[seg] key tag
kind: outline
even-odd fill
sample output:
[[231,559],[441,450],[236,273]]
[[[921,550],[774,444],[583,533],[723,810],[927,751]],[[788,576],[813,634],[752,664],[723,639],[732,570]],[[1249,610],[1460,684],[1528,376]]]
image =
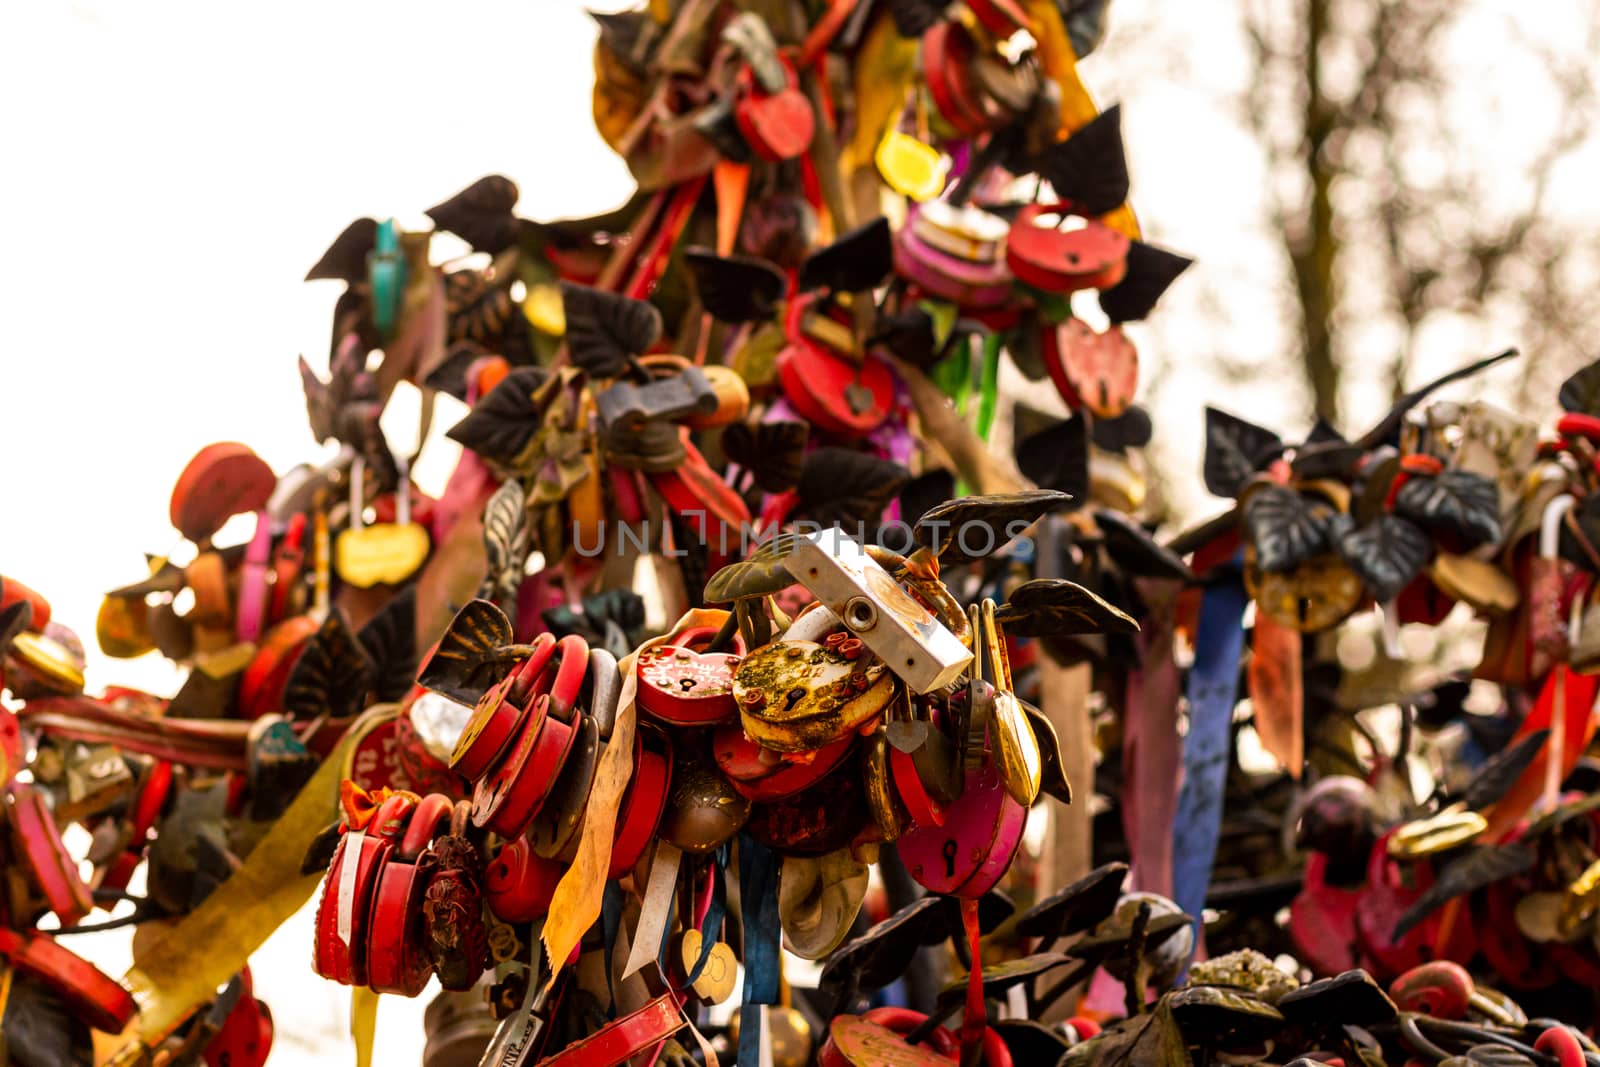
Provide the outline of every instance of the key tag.
[[[874,162],[885,183],[896,192],[918,203],[934,200],[943,192],[950,163],[949,159],[923,139],[900,131],[903,109],[888,125],[874,153]],[[919,129],[925,130],[926,124],[921,95],[917,93]]]
[[404,457],[397,457],[402,489],[397,494],[397,522],[366,525],[364,515],[364,460],[358,455],[351,464],[350,508],[349,527],[340,533],[335,546],[335,565],[341,580],[357,588],[370,589],[378,585],[396,585],[411,577],[427,559],[431,544],[425,529],[411,520],[407,469]]

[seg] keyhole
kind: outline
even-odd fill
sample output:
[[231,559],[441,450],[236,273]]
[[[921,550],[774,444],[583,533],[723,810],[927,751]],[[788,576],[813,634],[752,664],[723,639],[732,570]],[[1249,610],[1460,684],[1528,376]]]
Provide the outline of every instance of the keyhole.
[[806,696],[806,689],[797,687],[788,692],[786,696],[786,706],[785,710],[791,710]]
[[946,877],[955,877],[954,865],[958,850],[957,842],[953,839],[947,839],[941,851],[945,861]]
[[1302,624],[1306,623],[1310,613],[1311,607],[1311,602],[1310,598],[1304,597],[1299,597],[1297,604],[1299,619]]
[[697,681],[692,677],[684,677],[680,679],[680,686],[683,692],[687,693],[695,687]]

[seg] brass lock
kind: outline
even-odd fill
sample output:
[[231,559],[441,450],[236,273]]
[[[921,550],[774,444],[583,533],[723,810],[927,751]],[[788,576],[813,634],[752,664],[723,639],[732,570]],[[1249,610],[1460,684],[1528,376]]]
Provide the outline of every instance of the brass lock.
[[894,675],[867,653],[860,641],[847,639],[830,645],[801,641],[780,641],[764,646],[744,659],[734,678],[734,695],[746,734],[766,748],[779,752],[806,752],[818,750],[872,721],[892,699],[896,690]]
[[974,658],[966,646],[929,611],[910,596],[885,569],[867,555],[862,546],[835,528],[800,538],[785,562],[787,569],[914,692],[921,694],[944,688],[958,679]]

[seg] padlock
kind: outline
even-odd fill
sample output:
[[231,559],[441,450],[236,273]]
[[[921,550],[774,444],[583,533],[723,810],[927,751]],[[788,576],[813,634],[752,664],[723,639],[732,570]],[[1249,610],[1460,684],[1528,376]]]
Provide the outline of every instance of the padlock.
[[51,609],[47,600],[41,595],[16,579],[0,575],[0,612],[6,611],[18,603],[27,603],[29,620],[24,628],[42,634],[51,620]]
[[290,675],[309,642],[319,630],[319,623],[309,614],[293,616],[273,626],[267,633],[239,679],[237,705],[240,717],[250,719],[282,709],[284,692]]
[[490,911],[500,920],[510,923],[530,922],[545,915],[558,883],[567,870],[567,865],[535,855],[525,838],[519,838],[501,846],[486,870],[484,877],[484,896]]
[[1322,852],[1313,851],[1308,855],[1301,890],[1290,904],[1289,929],[1299,957],[1318,976],[1329,976],[1340,974],[1357,967],[1357,952],[1355,942],[1355,909],[1361,890],[1327,884],[1325,876],[1329,858]]
[[315,772],[319,762],[295,733],[288,716],[268,714],[251,722],[247,736],[247,771],[250,794],[249,815],[254,821],[270,821],[279,817]]
[[681,726],[713,725],[733,717],[738,710],[733,691],[734,676],[742,661],[742,641],[733,653],[699,651],[694,645],[707,643],[710,633],[677,635],[672,644],[658,645],[640,652],[636,660],[638,710],[666,723]]
[[489,962],[488,936],[482,916],[482,891],[479,885],[480,858],[476,846],[465,834],[472,805],[460,800],[453,809],[449,834],[435,840],[432,850],[437,865],[426,891],[423,906],[428,948],[435,972],[443,989],[458,991],[472,988]]
[[85,684],[81,647],[74,651],[75,636],[55,623],[51,623],[44,634],[25,630],[13,636],[9,651],[0,658],[4,668],[5,684],[17,699],[26,700],[52,695],[72,696],[82,692]]
[[896,790],[915,824],[923,827],[942,826],[945,821],[945,807],[960,795],[964,773],[956,747],[933,720],[931,710],[906,692],[897,704],[892,705],[886,718],[885,731],[891,772]]
[[931,891],[976,899],[995,886],[1008,868],[1025,831],[1029,810],[1008,796],[993,765],[980,770],[966,772],[961,796],[946,808],[943,826],[914,826],[901,837],[897,845],[913,879]]
[[150,832],[167,801],[173,783],[174,765],[168,760],[152,760],[139,782],[137,790],[125,816],[126,829],[118,853],[103,867],[97,869],[94,887],[110,890],[125,890],[134,871],[142,861]]
[[47,933],[35,930],[16,931],[0,924],[0,959],[12,970],[40,982],[58,996],[73,1016],[97,1030],[110,1034],[120,1034],[137,1013],[137,1005],[129,992],[94,966],[61,946]]
[[367,985],[367,946],[373,899],[379,877],[392,848],[404,832],[406,822],[416,804],[415,795],[395,794],[382,804],[366,829],[345,832],[324,881],[316,918],[316,938],[313,965],[318,974],[345,985]]
[[753,805],[745,830],[753,839],[788,856],[818,856],[848,848],[871,825],[872,813],[868,807],[860,771],[853,766],[838,774],[819,780],[806,789],[780,800]]
[[25,875],[42,896],[49,910],[54,911],[62,927],[76,925],[94,908],[92,894],[80,875],[75,861],[62,842],[55,820],[40,789],[26,782],[13,780],[5,793],[5,812],[11,828],[11,856],[19,861]]
[[[395,522],[365,523],[365,462],[359,454],[352,462],[349,473],[350,491],[348,527],[340,533],[335,543],[334,563],[340,579],[358,589],[369,589],[379,585],[399,585],[416,573],[427,559],[432,546],[426,529],[411,520],[409,492],[400,494]],[[401,484],[407,484],[407,472],[403,459],[400,464]]]
[[476,781],[486,774],[526,722],[534,680],[543,672],[555,653],[557,641],[553,635],[544,632],[533,639],[531,652],[518,666],[480,699],[466,727],[458,738],[450,761],[451,769],[471,781]]
[[564,761],[547,797],[526,832],[526,838],[537,855],[547,859],[570,859],[577,843],[577,836],[582,827],[589,795],[604,747],[599,737],[598,722],[590,715],[579,715],[573,719],[572,730],[576,736],[571,750]]
[[915,226],[903,228],[896,236],[894,243],[894,262],[896,274],[932,297],[952,302],[962,308],[983,311],[1000,308],[1013,300],[1013,273],[1004,260],[972,260],[951,254],[929,244]]
[[596,393],[594,400],[602,438],[609,444],[613,431],[633,433],[649,421],[678,422],[690,417],[713,415],[719,408],[719,399],[706,375],[699,367],[687,364],[668,376],[656,378],[643,385],[620,379]]
[[700,854],[710,853],[733,837],[749,821],[751,804],[736,791],[717,769],[708,751],[675,751],[666,809],[662,816],[658,830],[659,838],[686,852]]
[[667,805],[673,772],[673,744],[664,732],[648,723],[640,723],[636,726],[634,771],[620,801],[615,824],[608,878],[617,879],[636,865],[656,833]]
[[1389,851],[1390,830],[1375,843],[1369,862],[1367,883],[1355,906],[1355,934],[1366,968],[1374,973],[1392,977],[1426,961],[1430,956],[1457,961],[1469,959],[1476,948],[1475,935],[1470,923],[1455,923],[1449,943],[1437,945],[1440,917],[1436,912],[1398,939],[1392,935],[1403,914],[1432,883],[1433,875],[1426,859],[1404,865],[1393,859]]
[[1138,383],[1138,353],[1119,325],[1113,325],[1098,333],[1082,320],[1074,317],[1068,319],[1055,328],[1050,344],[1045,345],[1044,356],[1053,379],[1059,372],[1051,361],[1060,361],[1059,374],[1071,390],[1062,390],[1064,399],[1075,400],[1098,418],[1114,419],[1122,416],[1133,402]]
[[253,996],[253,982],[250,970],[246,965],[240,976],[241,985],[239,996],[202,1053],[207,1067],[263,1067],[272,1048],[274,1029],[271,1012],[267,1004]]
[[448,827],[455,806],[449,797],[435,793],[423,798],[411,815],[401,840],[394,846],[376,877],[366,942],[368,984],[375,992],[414,997],[422,992],[433,972],[423,909],[425,896],[438,864],[429,847],[441,828]]
[[796,71],[787,57],[778,56],[785,79],[783,85],[774,88],[757,82],[753,66],[744,67],[738,78],[738,95],[734,108],[734,119],[750,148],[762,159],[773,162],[796,159],[805,153],[810,146],[815,133],[815,115],[810,101],[800,89]]
[[1011,227],[1003,218],[969,204],[956,205],[940,200],[924,204],[910,218],[908,226],[922,243],[943,253],[974,264],[992,265],[1003,264],[1006,240]]
[[260,511],[266,508],[277,486],[277,479],[268,465],[247,446],[236,442],[222,442],[204,447],[187,464],[177,480],[170,500],[169,513],[172,525],[195,544],[205,543],[234,515]]
[[1255,600],[1259,610],[1266,611],[1275,622],[1303,633],[1322,632],[1341,622],[1360,607],[1368,597],[1360,578],[1336,552],[1321,553],[1297,565],[1293,570],[1280,573],[1263,572],[1254,563],[1254,549],[1247,547],[1244,577],[1247,590]]
[[777,641],[756,650],[743,660],[734,678],[734,692],[745,733],[765,748],[782,754],[814,751],[859,731],[879,715],[896,693],[896,677],[877,659],[859,652],[851,658],[851,649],[831,649],[813,642]]
[[551,699],[549,695],[539,695],[535,700],[516,739],[486,776],[478,780],[473,793],[472,820],[475,826],[492,830],[507,839],[518,837],[527,829],[548,795],[562,766],[577,740],[577,731],[550,713]]
[[864,642],[914,693],[928,693],[952,684],[972,661],[972,653],[931,612],[913,599],[859,544],[835,528],[799,539],[785,562],[788,571],[841,620],[850,633]]
[[1017,279],[1034,288],[1054,294],[1067,294],[1086,288],[1105,290],[1118,284],[1124,276],[1130,241],[1126,235],[1094,219],[1083,219],[1080,228],[1063,228],[1060,224],[1075,215],[1072,204],[1034,204],[1026,205],[1014,219],[1006,240],[1006,262]]
[[64,803],[57,803],[54,813],[56,819],[66,823],[82,821],[88,816],[104,811],[133,790],[135,780],[122,754],[113,744],[99,744],[92,746],[75,744],[68,747],[64,763],[65,791]]
[[786,758],[784,754],[762,747],[745,733],[741,722],[729,722],[718,726],[713,735],[712,749],[717,765],[737,792],[756,803],[774,802],[793,795],[809,787],[832,772],[852,750],[857,734],[852,732],[814,751],[793,754]]
[[941,118],[965,138],[980,138],[995,125],[995,117],[986,112],[985,103],[973,81],[971,67],[976,51],[976,44],[971,33],[958,21],[941,21],[923,33],[920,44],[921,68],[930,97]]

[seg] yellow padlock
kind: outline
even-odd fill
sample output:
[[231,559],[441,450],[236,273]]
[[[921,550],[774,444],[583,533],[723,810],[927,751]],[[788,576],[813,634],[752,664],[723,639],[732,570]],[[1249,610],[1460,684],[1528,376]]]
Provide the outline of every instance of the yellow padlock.
[[400,459],[396,522],[364,525],[364,462],[359,456],[352,462],[349,527],[340,533],[335,543],[334,565],[342,581],[357,588],[368,589],[380,584],[399,584],[415,574],[427,559],[431,546],[427,531],[420,525],[410,521],[409,480],[405,460]]

